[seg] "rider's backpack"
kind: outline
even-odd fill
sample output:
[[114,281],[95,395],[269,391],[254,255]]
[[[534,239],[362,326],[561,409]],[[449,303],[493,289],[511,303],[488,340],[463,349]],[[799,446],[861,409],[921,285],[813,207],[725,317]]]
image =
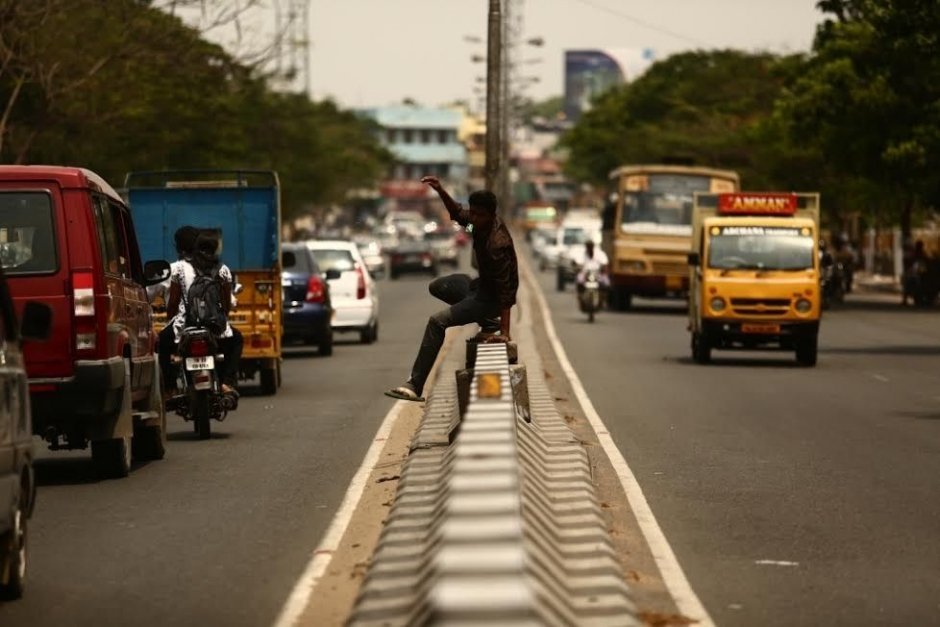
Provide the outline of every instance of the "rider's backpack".
[[195,277],[187,293],[186,316],[186,325],[192,327],[205,328],[219,337],[227,327],[227,319],[223,302],[223,280],[219,273],[219,266],[215,266],[210,271],[204,272],[195,267]]

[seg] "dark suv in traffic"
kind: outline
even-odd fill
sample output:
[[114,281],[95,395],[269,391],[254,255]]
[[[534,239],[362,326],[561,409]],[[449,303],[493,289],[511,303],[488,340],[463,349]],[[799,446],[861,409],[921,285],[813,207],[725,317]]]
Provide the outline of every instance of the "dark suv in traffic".
[[85,449],[90,441],[93,462],[103,475],[115,477],[127,476],[133,457],[141,460],[160,459],[164,456],[165,424],[151,309],[144,286],[168,279],[170,268],[165,260],[142,264],[131,215],[122,199],[109,184],[93,172],[80,168],[45,166],[0,166],[0,259],[19,314],[28,300],[47,304],[52,310],[52,328],[49,339],[41,345],[27,345],[25,351],[34,432],[48,440],[51,449]]

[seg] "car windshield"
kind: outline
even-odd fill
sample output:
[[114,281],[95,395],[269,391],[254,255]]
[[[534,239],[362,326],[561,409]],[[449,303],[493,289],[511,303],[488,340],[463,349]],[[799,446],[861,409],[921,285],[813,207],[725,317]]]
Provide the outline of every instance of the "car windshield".
[[581,244],[585,243],[590,238],[587,229],[577,228],[567,228],[563,229],[562,240],[562,244],[567,246]]
[[53,223],[51,198],[46,192],[1,192],[0,197],[0,264],[7,275],[46,273],[54,271],[58,268]]
[[804,228],[776,227],[727,227],[713,227],[709,243],[709,267],[716,269],[797,270],[813,269],[814,265],[814,239],[810,231]]
[[342,272],[351,271],[355,269],[355,259],[350,251],[343,249],[313,249],[313,254],[317,264],[322,271],[336,270]]
[[628,192],[624,195],[624,209],[622,215],[622,224],[639,223],[649,223],[669,225],[691,225],[693,198],[693,192],[708,192],[712,184],[709,177],[704,176],[661,174],[647,176],[647,189],[642,191]]

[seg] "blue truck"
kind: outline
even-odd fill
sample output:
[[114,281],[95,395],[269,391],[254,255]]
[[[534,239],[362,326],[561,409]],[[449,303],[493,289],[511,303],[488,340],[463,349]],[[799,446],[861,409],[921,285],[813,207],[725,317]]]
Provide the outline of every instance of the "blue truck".
[[281,317],[282,305],[280,231],[280,194],[277,173],[269,170],[178,170],[131,172],[126,176],[124,192],[132,212],[142,256],[148,259],[176,259],[173,233],[181,226],[188,225],[217,232],[221,242],[221,259],[234,273],[241,290],[237,297],[238,303],[228,319],[245,336],[240,378],[247,381],[259,376],[263,394],[275,394],[281,380]]

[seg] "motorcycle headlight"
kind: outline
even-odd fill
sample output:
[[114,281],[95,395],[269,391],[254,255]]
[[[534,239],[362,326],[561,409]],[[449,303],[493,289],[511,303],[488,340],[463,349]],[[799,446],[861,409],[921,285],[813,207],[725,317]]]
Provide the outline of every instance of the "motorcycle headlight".
[[806,299],[802,298],[797,300],[795,307],[796,311],[804,314],[810,312],[812,308],[812,302]]
[[709,305],[713,312],[722,312],[726,308],[726,304],[724,299],[720,297],[715,297],[710,300]]

